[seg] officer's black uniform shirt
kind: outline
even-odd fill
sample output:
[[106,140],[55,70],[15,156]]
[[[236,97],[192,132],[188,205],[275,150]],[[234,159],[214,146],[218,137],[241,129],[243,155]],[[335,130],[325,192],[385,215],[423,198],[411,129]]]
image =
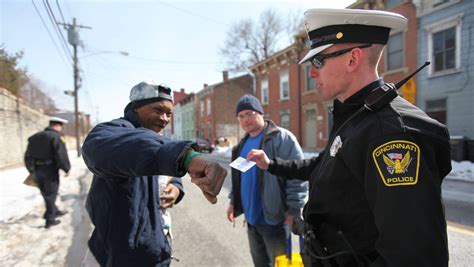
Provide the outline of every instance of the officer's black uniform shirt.
[[50,127],[46,127],[44,131],[39,132],[35,134],[28,139],[28,145],[27,150],[25,154],[25,160],[32,160],[37,162],[40,164],[47,164],[51,161],[52,166],[58,169],[61,169],[67,173],[70,169],[70,162],[68,156],[66,147],[64,142],[64,138],[62,134]]
[[[441,197],[441,180],[451,171],[450,159],[449,136],[445,126],[430,118],[422,111],[399,96],[390,103],[374,113],[368,110],[353,118],[338,131],[335,131],[364,104],[364,100],[371,91],[383,83],[381,79],[368,85],[342,103],[337,100],[334,103],[334,124],[326,149],[317,157],[302,161],[285,161],[277,158],[272,160],[268,170],[274,174],[302,179],[310,181],[309,199],[304,212],[305,220],[315,228],[316,234],[330,254],[350,250],[351,246],[361,258],[376,253],[380,256],[379,261],[391,266],[447,266],[448,256],[446,225]],[[338,257],[338,263],[344,266],[351,266],[352,256]]]

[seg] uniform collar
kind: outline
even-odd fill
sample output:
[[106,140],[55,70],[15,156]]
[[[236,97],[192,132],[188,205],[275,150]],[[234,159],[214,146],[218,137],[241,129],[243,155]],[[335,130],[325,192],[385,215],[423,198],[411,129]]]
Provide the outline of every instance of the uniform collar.
[[55,129],[49,126],[44,129],[46,131],[52,131],[57,132]]
[[338,100],[334,100],[334,114],[340,113],[353,112],[354,109],[359,108],[364,104],[364,101],[369,94],[375,89],[379,87],[384,84],[383,78],[374,81],[367,85],[351,96],[344,102],[342,102]]

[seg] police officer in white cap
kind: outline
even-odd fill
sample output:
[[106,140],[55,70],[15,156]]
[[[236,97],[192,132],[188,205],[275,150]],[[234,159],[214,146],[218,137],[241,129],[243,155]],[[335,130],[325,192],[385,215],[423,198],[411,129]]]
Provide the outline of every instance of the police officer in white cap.
[[446,126],[430,118],[421,110],[397,95],[394,84],[385,84],[377,72],[377,66],[392,29],[398,31],[405,29],[407,19],[398,14],[381,11],[345,9],[313,9],[305,12],[305,25],[312,48],[300,63],[311,62],[313,76],[320,92],[326,100],[334,99],[333,126],[326,149],[317,157],[302,161],[286,161],[276,158],[270,160],[260,149],[249,152],[248,159],[256,161],[258,166],[275,174],[311,181],[310,195],[304,211],[306,246],[306,253],[310,255],[313,266],[385,266],[448,266],[448,251],[446,225],[441,197],[441,182],[451,169],[449,135]]
[[[86,138],[82,149],[84,161],[94,175],[92,184],[87,198],[86,207],[95,228],[89,241],[89,248],[101,266],[169,266],[171,259],[171,247],[163,231],[165,226],[161,214],[158,175],[179,176],[189,173],[192,182],[199,186],[205,196],[211,203],[215,203],[227,172],[223,167],[200,156],[197,145],[189,141],[178,141],[163,137],[158,133],[171,121],[173,109],[173,93],[169,87],[152,82],[141,82],[132,88],[130,95],[130,103],[125,107],[124,117],[97,125]],[[176,204],[184,195],[181,185],[180,195],[174,200]]]
[[59,170],[62,169],[68,177],[71,167],[66,148],[64,136],[62,132],[63,128],[63,124],[69,121],[58,117],[50,117],[49,126],[42,131],[35,134],[28,139],[28,144],[24,159],[28,171],[33,174],[43,197],[45,202],[46,210],[43,217],[46,221],[45,227],[49,228],[60,223],[57,217],[66,214],[66,211],[59,210],[55,204],[58,192],[60,182],[59,177]]

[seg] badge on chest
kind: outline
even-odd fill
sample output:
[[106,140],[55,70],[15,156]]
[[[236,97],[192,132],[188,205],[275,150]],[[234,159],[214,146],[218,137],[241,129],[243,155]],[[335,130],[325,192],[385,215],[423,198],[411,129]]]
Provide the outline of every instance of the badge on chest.
[[336,137],[332,143],[331,147],[330,148],[330,156],[335,157],[335,156],[338,151],[342,146],[342,144],[343,144],[341,139],[340,136],[336,136]]

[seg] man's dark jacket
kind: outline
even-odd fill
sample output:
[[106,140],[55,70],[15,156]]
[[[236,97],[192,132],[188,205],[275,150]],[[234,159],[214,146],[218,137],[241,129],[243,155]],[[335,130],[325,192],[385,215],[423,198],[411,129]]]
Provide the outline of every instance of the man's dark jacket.
[[[94,175],[91,187],[87,198],[86,207],[92,222],[95,228],[89,241],[89,248],[101,266],[156,266],[169,265],[171,250],[162,230],[162,223],[159,206],[159,196],[157,175],[183,176],[186,172],[182,166],[184,157],[190,149],[191,142],[185,141],[174,141],[163,137],[148,129],[141,127],[135,114],[129,105],[125,110],[125,117],[97,125],[91,132],[85,140],[82,151],[84,160],[88,168]],[[180,190],[179,202],[184,195],[181,183],[175,179],[174,183]]]

